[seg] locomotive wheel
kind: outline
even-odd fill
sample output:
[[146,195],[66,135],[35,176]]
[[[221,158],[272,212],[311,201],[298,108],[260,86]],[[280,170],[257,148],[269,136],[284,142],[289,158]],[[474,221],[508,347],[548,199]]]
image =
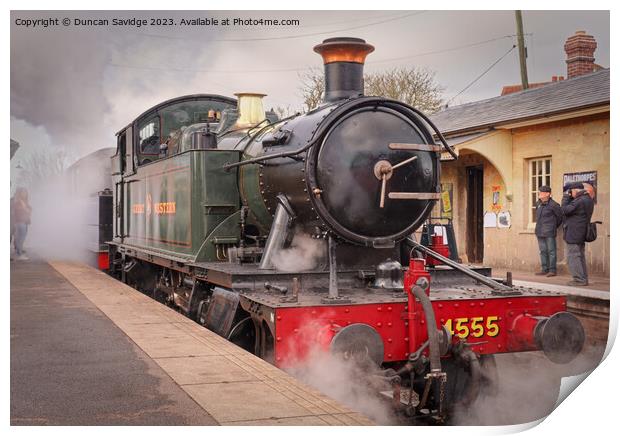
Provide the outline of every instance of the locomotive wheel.
[[463,401],[460,399],[466,399],[464,404],[472,404],[484,397],[492,397],[497,395],[499,386],[499,378],[495,356],[491,355],[486,355],[478,357],[480,373],[480,378],[478,382],[478,386],[473,385],[472,375],[470,370],[466,368],[464,374],[465,382],[463,386],[462,396],[456,401]]
[[496,396],[499,388],[499,376],[495,356],[491,355],[479,356],[480,367],[481,371],[479,385],[477,387],[472,385],[472,378],[469,369],[461,365],[457,364],[454,360],[442,361],[442,367],[447,374],[448,379],[446,389],[446,404],[450,416],[459,409],[466,409],[482,398],[487,398]]
[[250,352],[254,352],[256,341],[256,330],[252,318],[249,316],[242,319],[233,326],[227,338],[230,341],[236,345]]
[[167,294],[160,289],[159,286],[155,285],[157,286],[153,287],[151,292],[150,293],[151,297],[160,303],[165,304],[167,303]]

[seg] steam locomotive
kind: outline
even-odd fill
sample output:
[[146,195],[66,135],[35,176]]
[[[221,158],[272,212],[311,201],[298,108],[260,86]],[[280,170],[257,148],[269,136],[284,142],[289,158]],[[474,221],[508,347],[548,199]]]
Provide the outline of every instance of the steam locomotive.
[[281,119],[263,109],[262,94],[239,93],[236,99],[206,94],[179,97],[154,106],[117,133],[117,153],[112,157],[113,239],[108,243],[111,275],[175,307],[199,323],[281,368],[298,365],[319,349],[360,365],[394,407],[415,418],[444,423],[455,405],[474,400],[483,389],[492,391],[497,375],[494,354],[541,350],[552,362],[569,362],[581,351],[585,336],[579,320],[566,311],[566,296],[512,286],[511,280],[492,279],[490,268],[470,268],[453,261],[439,237],[422,245],[412,235],[424,224],[440,195],[440,159],[457,156],[425,114],[401,102],[363,94],[363,68],[366,57],[375,47],[358,38],[329,38],[313,48],[324,59],[325,99],[315,110]]

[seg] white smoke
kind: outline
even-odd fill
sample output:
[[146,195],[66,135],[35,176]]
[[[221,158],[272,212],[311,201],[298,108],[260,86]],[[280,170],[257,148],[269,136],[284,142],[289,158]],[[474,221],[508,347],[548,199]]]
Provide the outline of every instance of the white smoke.
[[[380,425],[389,425],[396,424],[397,420],[392,411],[390,401],[379,396],[378,391],[391,388],[387,385],[379,387],[376,379],[369,378],[369,368],[363,368],[353,359],[346,360],[317,345],[317,338],[327,325],[324,320],[330,317],[327,312],[322,319],[309,318],[300,323],[301,327],[295,336],[287,345],[290,350],[297,350],[299,360],[289,363],[286,371],[308,385],[313,387],[351,409],[367,416]],[[304,354],[299,352],[304,349],[308,352]]]
[[590,370],[597,366],[603,355],[604,345],[586,347],[573,361],[567,364],[554,364],[545,357],[543,352],[512,353],[496,355],[496,359],[499,376],[499,389],[497,395],[492,397],[480,397],[474,404],[466,405],[456,411],[453,424],[458,425],[509,425],[526,423],[536,421],[545,417],[552,413],[557,403],[562,377],[580,374]]
[[365,415],[380,425],[390,425],[396,423],[396,419],[390,409],[389,401],[381,399],[376,388],[366,382],[363,374],[352,360],[346,361],[333,355],[326,351],[315,350],[311,354],[305,365],[292,368],[287,370],[295,377],[348,407],[353,410]]
[[318,266],[320,261],[325,255],[325,240],[321,239],[315,239],[301,232],[296,232],[289,248],[282,249],[275,252],[273,256],[272,263],[277,270],[291,272],[312,270]]
[[[498,374],[498,392],[492,396],[481,395],[473,404],[465,404],[450,411],[450,425],[514,425],[536,421],[552,413],[557,403],[562,378],[591,371],[603,357],[604,344],[594,344],[586,347],[573,361],[566,364],[554,364],[541,352],[495,354]],[[328,350],[317,345],[333,314],[325,313],[320,319],[310,318],[300,323],[302,327],[286,346],[298,357],[300,361],[289,363],[287,371],[297,378],[350,408],[367,416],[380,425],[394,425],[410,423],[407,419],[394,413],[391,403],[380,396],[379,391],[390,390],[389,386],[378,387],[375,383],[368,383],[369,369],[360,368],[353,360],[346,360],[331,354]],[[309,348],[307,355],[301,351]]]
[[27,187],[29,192],[29,202],[32,208],[31,221],[25,243],[25,247],[29,254],[51,260],[74,260],[94,264],[98,247],[98,192],[111,187],[110,170],[110,156],[114,153],[114,149],[103,149],[79,162],[76,167],[72,167],[56,174],[51,174],[44,178],[38,177],[33,184]]

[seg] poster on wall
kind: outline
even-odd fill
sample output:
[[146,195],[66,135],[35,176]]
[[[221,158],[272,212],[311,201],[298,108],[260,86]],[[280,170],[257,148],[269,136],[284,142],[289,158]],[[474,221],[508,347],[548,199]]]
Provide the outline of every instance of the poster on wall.
[[453,183],[442,183],[441,186],[440,214],[442,219],[453,219]]
[[496,228],[497,226],[497,215],[496,213],[491,211],[486,211],[483,217],[483,224],[484,228]]
[[492,203],[491,208],[495,213],[499,212],[502,208],[500,197],[501,188],[500,185],[492,185]]
[[511,215],[509,211],[503,211],[498,214],[497,219],[497,227],[500,228],[510,228],[511,226]]
[[580,182],[584,184],[584,188],[588,191],[590,195],[593,198],[595,205],[597,201],[597,171],[585,171],[587,172],[564,173],[563,178],[563,190],[566,191],[566,187],[569,183]]

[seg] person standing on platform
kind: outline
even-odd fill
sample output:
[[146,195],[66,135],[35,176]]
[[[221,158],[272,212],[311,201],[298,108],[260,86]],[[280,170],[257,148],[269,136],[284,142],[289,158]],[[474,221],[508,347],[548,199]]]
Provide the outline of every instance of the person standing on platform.
[[539,188],[539,198],[536,204],[536,222],[535,233],[538,241],[541,263],[541,271],[534,274],[550,277],[557,275],[557,247],[556,242],[557,230],[563,221],[563,214],[561,206],[551,198],[551,187],[544,185]]
[[565,216],[564,227],[564,237],[567,247],[567,254],[568,266],[573,279],[567,284],[573,286],[584,286],[588,285],[588,277],[585,256],[585,246],[587,230],[589,224],[593,213],[594,206],[594,202],[582,183],[577,182],[565,186],[565,193],[562,200],[562,210]]
[[17,256],[17,260],[28,260],[28,257],[24,253],[24,244],[30,223],[32,209],[29,203],[28,196],[28,191],[24,188],[18,188],[14,196],[12,204],[13,208],[12,215],[15,226],[15,235],[14,237],[15,249]]

